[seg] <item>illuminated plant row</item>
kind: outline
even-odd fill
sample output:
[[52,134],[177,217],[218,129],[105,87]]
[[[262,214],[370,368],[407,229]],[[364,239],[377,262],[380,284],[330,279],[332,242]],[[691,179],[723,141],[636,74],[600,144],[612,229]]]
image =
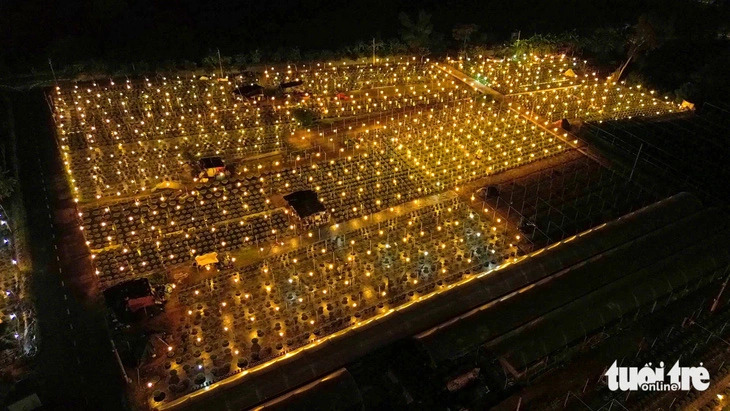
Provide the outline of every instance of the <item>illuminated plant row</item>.
[[384,128],[360,133],[356,138],[358,144],[368,147],[388,147],[388,151],[393,151],[437,189],[441,190],[454,187],[472,180],[549,156],[567,149],[568,145],[553,133],[514,111],[500,109],[492,103],[482,102],[470,99],[458,101],[446,107],[415,113],[390,122]]
[[510,239],[501,221],[489,221],[478,215],[467,205],[456,199],[424,207],[401,216],[354,231],[340,233],[331,239],[266,259],[243,270],[220,272],[210,279],[179,291],[183,312],[174,332],[164,344],[157,347],[159,356],[168,358],[166,363],[144,369],[145,373],[161,375],[162,379],[155,388],[167,392],[174,397],[190,391],[193,385],[223,379],[228,373],[247,368],[351,326],[356,322],[384,313],[390,309],[440,290],[463,278],[499,264],[516,255],[515,239]]
[[484,84],[506,95],[568,86],[596,80],[590,75],[579,75],[585,68],[585,62],[574,57],[570,59],[564,55],[550,55],[546,56],[524,55],[524,56],[507,59],[471,58],[451,62],[457,67]]
[[599,121],[648,116],[658,116],[680,111],[679,107],[666,99],[655,98],[653,91],[644,91],[640,86],[632,87],[626,87],[613,83],[603,82],[556,90],[547,90],[515,96],[514,101],[517,106],[524,110],[530,111],[546,121],[551,122],[557,121],[563,118],[574,119],[578,118],[584,121]]
[[265,70],[261,77],[262,82],[271,86],[294,81],[303,81],[303,90],[318,95],[331,95],[341,92],[345,92],[386,87],[401,86],[408,84],[419,84],[431,82],[434,78],[442,76],[438,69],[434,68],[432,63],[403,58],[392,61],[388,59],[379,59],[376,65],[369,63],[361,64],[343,63],[316,63],[312,65],[288,65],[285,70],[273,68]]

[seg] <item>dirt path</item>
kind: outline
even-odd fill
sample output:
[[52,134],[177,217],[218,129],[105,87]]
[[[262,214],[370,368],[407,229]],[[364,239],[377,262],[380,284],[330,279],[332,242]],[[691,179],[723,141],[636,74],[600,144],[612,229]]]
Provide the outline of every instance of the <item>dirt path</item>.
[[112,353],[102,309],[94,298],[96,294],[89,261],[83,249],[83,243],[75,219],[68,217],[75,209],[65,184],[46,103],[40,91],[13,95],[16,130],[18,137],[18,158],[20,165],[20,184],[28,216],[28,229],[31,239],[30,252],[34,267],[32,285],[41,338],[38,362],[39,396],[44,405],[50,409],[97,409],[110,410],[125,409],[124,385]]

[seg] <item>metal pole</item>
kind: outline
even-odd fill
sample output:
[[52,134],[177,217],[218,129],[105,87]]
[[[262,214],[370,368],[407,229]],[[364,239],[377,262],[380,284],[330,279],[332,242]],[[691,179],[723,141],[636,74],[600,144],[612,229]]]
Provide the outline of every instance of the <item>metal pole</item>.
[[376,56],[375,45],[375,38],[373,38],[372,41],[373,59],[373,64],[375,64],[376,60],[375,54]]
[[114,341],[110,337],[110,342],[112,346],[112,348],[121,371],[127,383],[132,383],[132,381],[128,376],[122,362],[115,345]]
[[51,58],[49,58],[48,61],[54,80],[54,84],[55,83],[57,87],[58,85],[58,84],[54,69],[53,67]]
[[640,154],[643,147],[643,143],[641,143],[639,150],[638,150],[636,158],[629,177],[629,181],[631,181],[635,170],[636,165],[637,165]]
[[218,54],[219,65],[221,77],[221,78],[225,77],[223,75],[223,72],[221,58],[220,52],[218,47],[217,49],[217,56]]
[[[728,275],[728,276],[723,283],[721,288],[710,309],[710,312],[714,312],[728,283],[730,280],[730,275]],[[729,265],[727,268],[726,266],[725,272],[727,272],[730,267]]]

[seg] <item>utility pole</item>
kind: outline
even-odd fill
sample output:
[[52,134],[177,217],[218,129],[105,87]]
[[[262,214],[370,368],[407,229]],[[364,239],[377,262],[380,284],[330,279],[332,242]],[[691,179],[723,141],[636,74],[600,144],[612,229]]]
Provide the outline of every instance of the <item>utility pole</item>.
[[128,376],[122,362],[115,345],[113,340],[110,336],[110,341],[112,348],[113,353],[114,353],[116,360],[125,380],[128,384],[132,384],[132,381]]
[[643,143],[641,143],[640,147],[637,153],[634,164],[631,171],[629,178],[629,181],[631,181],[635,170],[636,165],[637,165],[640,154],[643,147]]
[[220,77],[222,78],[224,77],[223,72],[221,58],[220,52],[219,48],[217,48],[217,52],[219,63],[220,73]]
[[55,85],[57,86],[58,84],[54,69],[53,67],[51,58],[49,56],[48,61],[49,65],[53,76]]
[[[710,312],[714,312],[716,309],[721,299],[723,293],[730,280],[730,275],[728,275],[728,276],[723,283],[716,298],[715,299],[710,309]],[[727,272],[730,267],[729,265],[727,268],[726,266],[725,272]]]
[[373,64],[377,63],[376,62],[376,49],[375,38],[372,39],[372,44],[373,60]]

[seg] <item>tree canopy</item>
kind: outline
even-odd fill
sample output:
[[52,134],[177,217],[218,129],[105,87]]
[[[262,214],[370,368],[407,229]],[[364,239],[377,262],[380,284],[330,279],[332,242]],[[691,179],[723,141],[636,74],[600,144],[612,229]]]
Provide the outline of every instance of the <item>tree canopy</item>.
[[429,54],[434,42],[434,30],[431,21],[431,15],[421,9],[413,20],[407,13],[400,13],[399,18],[402,25],[401,38],[413,53],[423,56]]
[[17,180],[11,176],[9,171],[0,171],[0,202],[10,197],[13,193],[17,186]]

